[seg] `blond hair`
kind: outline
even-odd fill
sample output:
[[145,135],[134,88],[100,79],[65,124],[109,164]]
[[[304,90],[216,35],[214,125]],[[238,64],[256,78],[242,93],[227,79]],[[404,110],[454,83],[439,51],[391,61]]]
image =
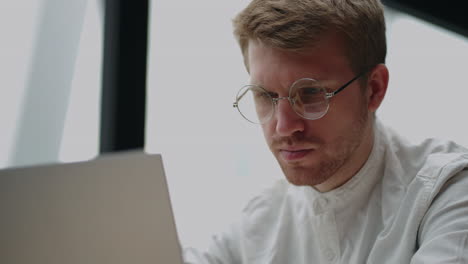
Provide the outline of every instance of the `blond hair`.
[[249,40],[258,40],[267,45],[282,49],[299,51],[305,48],[313,46],[314,42],[318,41],[321,35],[330,30],[337,30],[343,34],[346,48],[345,52],[349,60],[351,68],[357,73],[381,63],[385,63],[386,49],[385,23],[382,5],[379,0],[254,0],[233,19],[234,33],[239,43],[248,70],[248,46]]

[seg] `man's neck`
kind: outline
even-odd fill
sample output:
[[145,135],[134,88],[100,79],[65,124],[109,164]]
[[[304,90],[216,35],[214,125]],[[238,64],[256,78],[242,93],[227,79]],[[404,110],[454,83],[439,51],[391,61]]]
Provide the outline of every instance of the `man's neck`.
[[374,143],[374,132],[375,120],[372,119],[364,130],[364,134],[361,142],[349,159],[346,162],[335,174],[326,181],[320,184],[313,186],[317,191],[322,192],[328,192],[339,187],[343,185],[350,180],[353,176],[357,174],[367,161],[372,151]]

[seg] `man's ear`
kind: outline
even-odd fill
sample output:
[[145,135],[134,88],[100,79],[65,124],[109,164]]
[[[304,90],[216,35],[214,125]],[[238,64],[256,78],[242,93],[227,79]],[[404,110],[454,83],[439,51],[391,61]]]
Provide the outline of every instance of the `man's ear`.
[[389,78],[389,73],[387,67],[383,64],[379,64],[373,68],[370,73],[367,82],[367,91],[366,95],[368,100],[368,110],[371,112],[375,112],[378,108],[382,102],[385,96],[387,89]]

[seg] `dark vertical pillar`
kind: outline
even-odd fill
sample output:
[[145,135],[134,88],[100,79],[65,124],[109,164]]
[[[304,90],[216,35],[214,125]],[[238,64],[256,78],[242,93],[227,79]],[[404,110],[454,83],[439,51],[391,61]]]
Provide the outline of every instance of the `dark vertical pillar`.
[[105,0],[103,68],[102,99],[101,104],[100,151],[102,153],[133,149],[140,149],[144,147],[145,118],[146,102],[146,78],[148,19],[149,5],[148,0]]
[[382,0],[382,3],[390,7],[427,21],[434,24],[452,31],[463,36],[468,37],[468,21],[466,11],[466,1],[444,1],[446,2],[434,1],[408,0]]

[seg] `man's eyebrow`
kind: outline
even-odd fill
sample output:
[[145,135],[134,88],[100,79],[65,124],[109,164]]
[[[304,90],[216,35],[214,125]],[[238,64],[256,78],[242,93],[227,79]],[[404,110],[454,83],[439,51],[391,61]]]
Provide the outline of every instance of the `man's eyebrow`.
[[269,90],[266,86],[265,86],[260,83],[254,82],[250,84],[253,85],[260,87],[266,91],[270,96],[274,96],[278,95],[278,93],[274,91]]
[[326,89],[327,90],[333,90],[338,88],[342,85],[339,81],[332,79],[315,79],[318,85]]
[[255,80],[253,80],[249,78],[248,80],[248,84],[251,85],[255,85],[263,87],[261,83]]
[[[339,81],[332,79],[319,79],[311,77],[301,77],[296,80],[307,78],[314,79],[316,82],[318,86],[322,87],[328,91],[332,91],[338,88],[342,85]],[[254,85],[262,88],[269,93],[274,94],[278,93],[277,92],[271,91],[268,87],[257,81],[249,79],[248,85]],[[295,81],[294,81],[289,84],[288,89],[292,86]]]
[[255,81],[253,81],[249,80],[249,85],[253,85],[258,86],[268,91],[266,87],[266,85],[265,87],[262,83]]

